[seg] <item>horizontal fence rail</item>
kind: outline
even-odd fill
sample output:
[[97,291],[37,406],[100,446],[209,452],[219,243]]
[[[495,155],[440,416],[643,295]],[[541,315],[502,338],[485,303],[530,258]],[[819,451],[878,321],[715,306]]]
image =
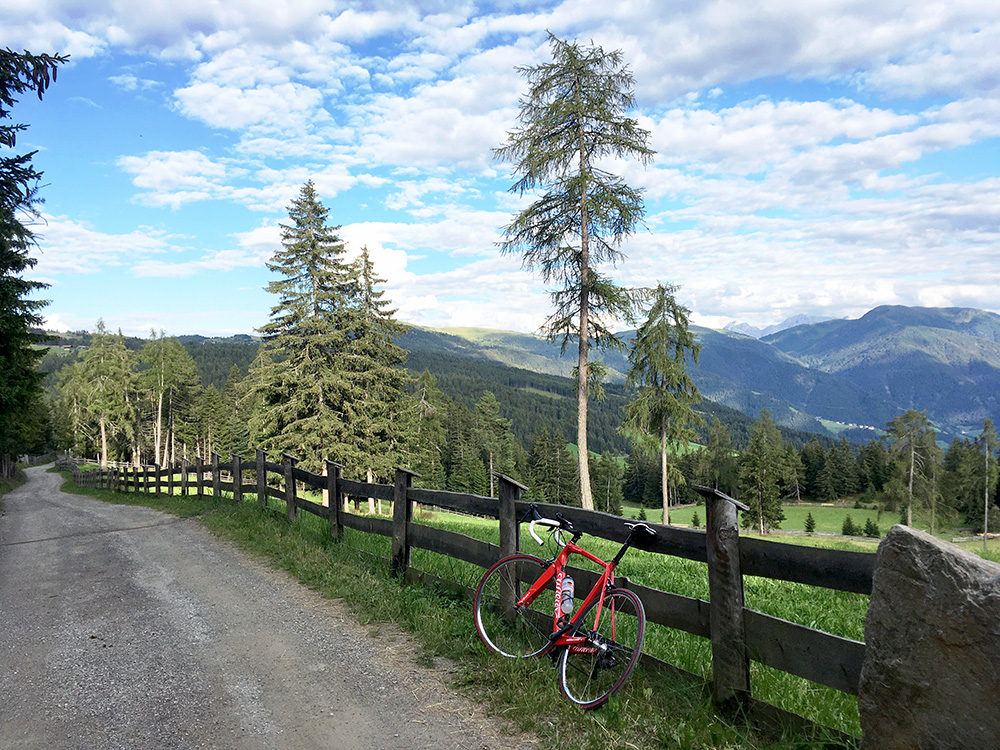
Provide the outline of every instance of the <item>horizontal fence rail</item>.
[[[755,611],[744,606],[742,577],[748,575],[862,594],[871,593],[875,554],[822,549],[740,537],[730,497],[706,490],[707,529],[695,530],[650,523],[658,537],[642,549],[707,564],[712,602],[662,591],[620,577],[616,583],[635,591],[644,604],[648,621],[712,640],[714,693],[718,702],[750,697],[748,659],[856,696],[866,644]],[[363,482],[343,478],[340,465],[327,460],[324,475],[296,467],[297,458],[284,453],[280,463],[268,461],[263,450],[252,460],[235,455],[225,463],[215,453],[207,465],[202,459],[169,467],[122,466],[81,471],[74,465],[74,482],[121,492],[146,492],[219,497],[230,492],[237,503],[252,497],[262,506],[272,499],[285,502],[285,514],[291,519],[301,510],[328,520],[330,537],[341,540],[345,528],[392,539],[392,571],[406,580],[440,580],[409,565],[411,548],[419,548],[485,568],[501,557],[516,552],[520,545],[519,520],[531,504],[521,500],[523,486],[499,474],[499,498],[412,487],[413,473],[398,468],[394,485]],[[413,519],[413,504],[498,520],[500,527],[500,546],[465,535],[417,523]],[[619,516],[574,507],[536,503],[542,515],[560,513],[586,534],[621,544],[628,532]],[[391,518],[347,512],[351,502],[389,502],[392,507]],[[598,578],[591,570],[571,569],[582,590],[588,590]],[[300,496],[299,487],[322,494],[322,504]]]

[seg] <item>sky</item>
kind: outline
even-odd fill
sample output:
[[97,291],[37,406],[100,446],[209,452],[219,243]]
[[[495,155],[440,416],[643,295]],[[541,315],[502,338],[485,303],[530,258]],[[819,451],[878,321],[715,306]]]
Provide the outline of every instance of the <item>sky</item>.
[[511,193],[512,168],[492,155],[515,126],[526,84],[518,69],[551,60],[548,35],[620,51],[635,80],[635,118],[650,134],[653,162],[618,161],[605,165],[645,193],[645,224],[622,246],[626,259],[606,271],[623,286],[675,284],[695,323],[717,328],[736,320],[763,327],[796,315],[855,318],[882,304],[973,307],[1000,312],[1000,3],[995,0],[606,0],[435,2],[308,0],[0,0],[0,47],[71,55],[42,101],[28,94],[14,107],[12,120],[31,126],[18,138],[17,153],[35,150],[34,165],[45,173],[35,266],[27,277],[46,283],[48,328],[92,331],[98,318],[129,335],[255,333],[278,300],[264,289],[275,276],[264,265],[280,245],[280,224],[304,182],[311,180],[352,255],[367,245],[399,319],[426,327],[471,326],[536,333],[550,312],[549,287],[497,247],[505,226],[530,198]]

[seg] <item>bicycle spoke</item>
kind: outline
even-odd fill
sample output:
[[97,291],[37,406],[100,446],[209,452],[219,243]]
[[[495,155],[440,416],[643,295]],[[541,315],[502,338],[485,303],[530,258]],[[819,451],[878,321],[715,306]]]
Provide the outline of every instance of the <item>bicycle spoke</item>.
[[585,708],[597,708],[619,689],[633,669],[639,658],[645,629],[645,616],[639,599],[630,591],[614,589],[605,597],[599,621],[597,604],[592,604],[581,620],[583,626],[576,632],[588,639],[578,651],[569,646],[560,657],[559,677],[561,689],[567,698]]
[[497,562],[483,577],[476,592],[474,603],[476,629],[484,643],[492,650],[504,656],[516,658],[525,658],[536,655],[548,647],[554,606],[554,593],[550,588],[543,590],[530,606],[516,606],[516,601],[547,568],[547,564],[531,555],[516,555]]

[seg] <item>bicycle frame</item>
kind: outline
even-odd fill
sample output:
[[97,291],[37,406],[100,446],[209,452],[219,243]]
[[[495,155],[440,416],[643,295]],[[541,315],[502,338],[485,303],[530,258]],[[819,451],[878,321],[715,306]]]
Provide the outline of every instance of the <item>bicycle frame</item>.
[[[565,544],[560,552],[550,565],[517,602],[517,606],[528,607],[555,577],[556,592],[553,619],[553,632],[550,638],[550,644],[538,656],[551,653],[553,648],[566,647],[577,653],[592,653],[596,651],[593,647],[584,645],[588,641],[587,637],[578,635],[569,635],[584,612],[594,601],[598,602],[595,623],[599,621],[602,614],[603,602],[603,593],[613,585],[613,573],[617,565],[620,555],[610,562],[605,561],[571,541]],[[570,617],[561,613],[561,596],[567,561],[571,554],[578,554],[603,567],[603,573],[580,605]]]

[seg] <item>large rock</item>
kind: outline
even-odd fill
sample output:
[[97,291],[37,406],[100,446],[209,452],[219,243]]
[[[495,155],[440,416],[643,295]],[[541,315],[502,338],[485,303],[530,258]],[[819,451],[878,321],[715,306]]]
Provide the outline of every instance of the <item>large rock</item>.
[[866,653],[859,688],[859,709],[863,734],[862,750],[904,749],[942,749],[983,750],[1000,748],[1000,566],[919,531],[896,525],[879,545],[872,594],[865,627]]

